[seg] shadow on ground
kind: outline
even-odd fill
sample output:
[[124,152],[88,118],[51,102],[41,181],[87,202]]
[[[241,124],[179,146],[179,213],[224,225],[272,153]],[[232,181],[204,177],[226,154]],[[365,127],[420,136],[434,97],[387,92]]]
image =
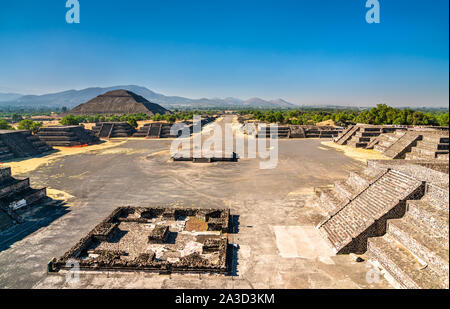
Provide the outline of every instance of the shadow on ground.
[[20,224],[15,225],[7,230],[0,232],[0,252],[8,249],[15,243],[21,240],[40,229],[49,225],[56,220],[69,212],[66,202],[62,200],[55,200],[48,197],[39,204],[25,210],[18,212],[17,213],[23,218],[24,222]]

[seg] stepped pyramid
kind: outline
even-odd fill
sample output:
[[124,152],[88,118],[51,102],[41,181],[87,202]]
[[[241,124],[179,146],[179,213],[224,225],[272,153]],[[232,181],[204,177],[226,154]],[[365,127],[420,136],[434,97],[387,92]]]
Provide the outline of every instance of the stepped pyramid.
[[0,161],[4,161],[15,158],[20,158],[38,155],[51,150],[53,149],[36,135],[32,135],[30,131],[18,131],[0,130]]
[[31,188],[29,178],[21,180],[16,179],[11,176],[11,168],[7,167],[2,167],[0,170],[0,231],[4,230],[15,224],[23,222],[21,218],[16,212],[33,204],[46,197],[46,188],[36,189]]
[[135,130],[129,123],[125,122],[104,122],[100,123],[97,123],[92,129],[96,137],[101,138],[127,137],[132,136]]
[[321,192],[317,202],[327,217],[317,228],[338,254],[356,253],[361,254],[366,253],[374,263],[381,267],[389,278],[394,280],[400,288],[449,288],[449,224],[448,220],[449,202],[449,182],[448,175],[431,168],[435,161],[417,163],[407,160],[383,161],[369,161],[366,169],[361,172],[352,172],[346,181],[337,182],[333,189]]
[[55,146],[76,146],[93,144],[99,142],[98,138],[93,131],[87,130],[82,126],[55,126],[51,127],[42,127],[36,134],[41,140],[45,141],[48,145]]
[[346,128],[334,141],[338,144],[343,145],[347,145],[358,148],[362,148],[371,147],[372,142],[379,136],[384,133],[391,133],[403,128],[391,126],[385,126],[362,124],[358,124],[356,125],[352,125]]
[[136,94],[130,91],[124,90],[114,90],[101,95],[89,101],[78,106],[66,113],[72,115],[116,115],[131,114],[144,113],[151,116],[155,115],[156,113],[163,114],[171,113],[170,111],[157,104],[150,102],[143,97]]

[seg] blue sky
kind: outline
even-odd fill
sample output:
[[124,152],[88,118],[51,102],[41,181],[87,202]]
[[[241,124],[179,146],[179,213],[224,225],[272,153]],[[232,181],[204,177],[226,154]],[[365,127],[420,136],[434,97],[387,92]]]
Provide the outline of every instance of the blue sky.
[[295,0],[291,1],[241,0],[210,0],[206,1],[184,0],[135,1],[79,0],[81,7],[81,24],[67,24],[65,20],[65,0],[2,0],[0,10],[0,92],[13,92],[37,94],[96,86],[110,86],[122,84],[137,84],[167,95],[176,95],[196,98],[233,96],[245,99],[256,96],[268,99],[280,97],[297,104],[333,104],[366,106],[384,103],[394,106],[447,106],[449,101],[449,0],[379,0],[381,7],[381,24],[369,24],[365,22],[366,0]]

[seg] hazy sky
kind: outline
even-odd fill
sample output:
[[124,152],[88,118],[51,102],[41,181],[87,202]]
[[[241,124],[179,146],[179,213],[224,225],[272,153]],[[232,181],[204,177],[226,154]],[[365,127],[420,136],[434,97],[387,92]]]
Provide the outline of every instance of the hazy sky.
[[447,106],[449,101],[449,0],[379,0],[381,7],[381,24],[369,24],[365,22],[366,0],[272,0],[211,0],[205,1],[185,0],[133,1],[79,0],[81,7],[81,24],[66,24],[66,0],[2,0],[0,8],[0,92],[13,92],[37,94],[89,87],[137,84],[167,95],[178,95],[196,98],[232,96],[246,98],[257,96],[268,99],[280,97],[297,104],[340,104],[365,106],[383,102],[395,106]]

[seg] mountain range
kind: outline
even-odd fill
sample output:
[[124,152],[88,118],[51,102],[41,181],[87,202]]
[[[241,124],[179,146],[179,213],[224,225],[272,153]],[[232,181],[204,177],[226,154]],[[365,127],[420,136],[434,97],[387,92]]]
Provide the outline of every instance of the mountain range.
[[156,103],[168,109],[181,108],[234,108],[238,107],[259,108],[296,108],[298,106],[282,99],[270,100],[264,100],[260,98],[253,98],[246,100],[231,97],[225,98],[207,98],[193,99],[176,96],[167,96],[160,94],[141,86],[130,85],[118,86],[103,88],[98,87],[79,90],[71,90],[55,93],[40,95],[24,95],[12,93],[0,93],[0,106],[40,107],[60,108],[64,106],[68,108],[72,108],[78,105],[86,102],[106,92],[116,90],[122,89],[130,91],[142,96],[151,102]]

